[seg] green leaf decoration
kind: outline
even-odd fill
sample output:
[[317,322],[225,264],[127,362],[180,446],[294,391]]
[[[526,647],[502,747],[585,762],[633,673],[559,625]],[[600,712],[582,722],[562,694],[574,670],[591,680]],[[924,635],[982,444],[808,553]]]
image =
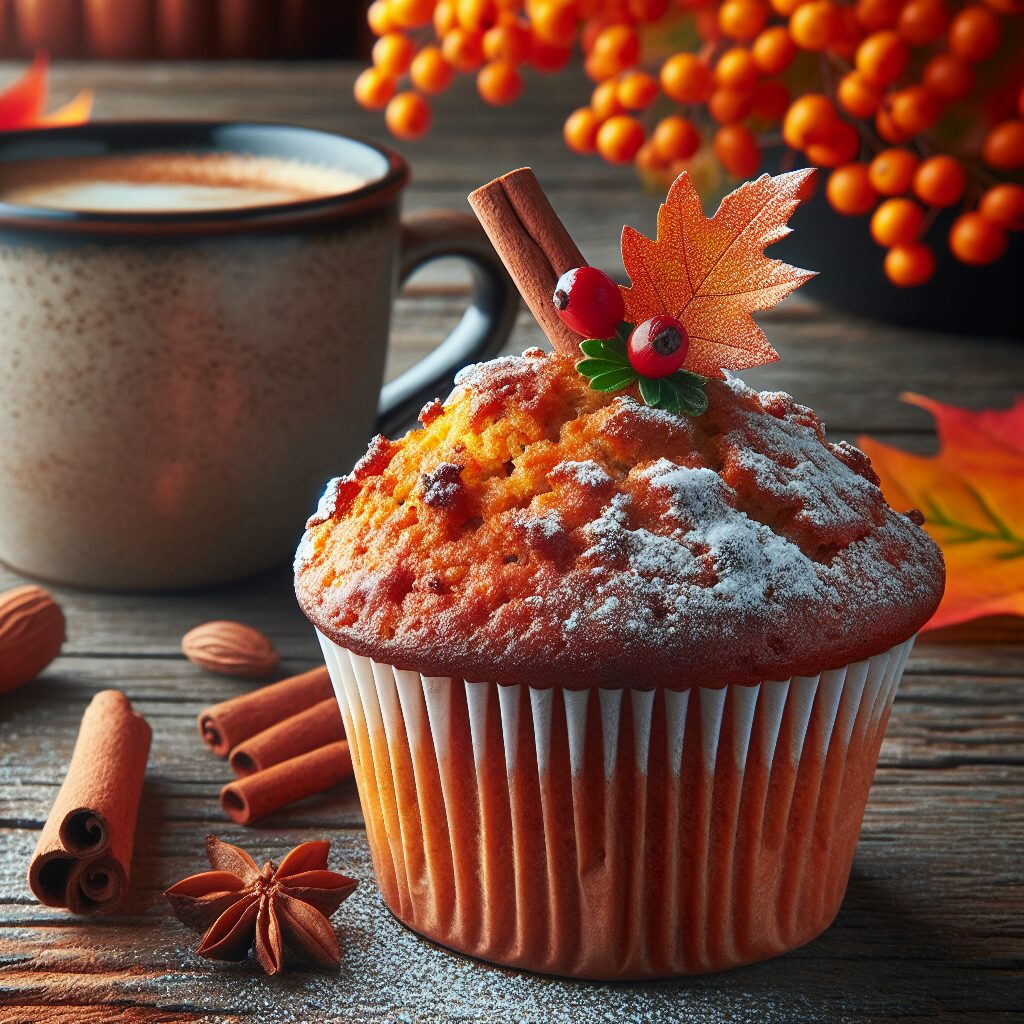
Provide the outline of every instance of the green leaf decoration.
[[646,404],[653,407],[659,407],[662,394],[662,379],[639,377],[639,387],[641,396]]
[[576,368],[579,373],[589,378],[615,370],[627,370],[633,372],[627,364],[617,360],[589,358],[576,363]]
[[606,358],[610,357],[612,353],[605,348],[606,341],[602,339],[591,338],[581,342],[579,347],[585,356],[596,358]]
[[626,339],[619,337],[608,339],[604,342],[607,351],[615,354],[628,363],[629,362],[628,351],[628,335]]
[[617,369],[604,373],[590,379],[590,387],[594,390],[604,392],[612,392],[621,390],[634,383],[638,379],[635,372],[627,368],[617,368]]
[[628,356],[628,338],[634,326],[624,321],[619,327],[616,337],[609,339],[587,339],[581,342],[579,347],[585,358],[576,363],[576,369],[588,379],[591,389],[608,393],[620,391],[635,383],[639,385],[640,396],[646,405],[679,415],[698,416],[706,411],[708,403],[705,387],[708,378],[686,370],[679,370],[665,378],[643,378],[633,369]]
[[612,360],[629,365],[627,346],[617,339],[588,339],[580,343],[580,349],[587,357]]
[[698,387],[703,389],[707,382],[707,378],[695,373],[684,370],[678,370],[667,378],[675,383]]
[[701,415],[707,410],[708,404],[707,394],[702,386],[688,383],[682,383],[674,379],[675,374],[665,380],[667,384],[672,389],[679,399],[681,409],[686,415],[695,416]]
[[661,394],[656,407],[674,414],[679,414],[682,410],[683,406],[679,394],[673,385],[662,380]]

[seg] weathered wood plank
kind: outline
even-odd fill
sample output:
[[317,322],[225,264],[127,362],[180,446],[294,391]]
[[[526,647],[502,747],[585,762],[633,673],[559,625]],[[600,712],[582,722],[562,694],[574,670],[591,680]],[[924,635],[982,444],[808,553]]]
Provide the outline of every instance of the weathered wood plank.
[[[158,857],[140,856],[135,865],[137,880],[129,912],[83,923],[46,908],[0,906],[0,985],[21,1002],[52,1001],[55,991],[72,1002],[98,1002],[129,998],[142,1006],[187,1007],[198,1005],[214,1012],[252,1014],[252,1020],[276,1020],[284,1000],[329,1019],[380,1021],[405,1010],[410,1021],[489,1020],[739,1021],[860,1021],[894,1019],[994,1020],[1020,1006],[1024,991],[1019,974],[1021,889],[997,837],[985,825],[994,809],[984,801],[941,794],[951,811],[943,821],[916,813],[922,794],[912,785],[873,795],[847,898],[835,925],[819,939],[781,960],[712,977],[657,985],[600,986],[572,984],[484,967],[417,940],[387,915],[372,884],[363,885],[338,915],[336,927],[346,952],[339,974],[300,973],[271,983],[259,977],[251,964],[217,970],[188,952],[195,940],[162,911],[160,888],[195,867],[195,855],[179,852],[190,843],[189,826],[171,822],[165,828]],[[371,877],[361,832],[338,834],[331,865],[364,879]],[[297,829],[284,836],[267,837],[228,828],[227,837],[273,856],[310,834]],[[949,829],[964,829],[975,841],[950,852]],[[9,840],[23,856],[30,852],[34,834],[25,831]],[[984,935],[975,930],[979,913],[990,922]]]
[[[120,1006],[114,1011],[109,1004],[79,1005],[70,1001],[61,1003],[11,1004],[5,1009],[0,1017],[4,1024],[111,1024],[112,1013],[116,1013],[116,1019],[124,1024],[217,1024],[234,1024],[242,1019],[236,1016],[209,1015],[204,1011],[165,1010],[145,1007]],[[53,991],[50,998],[55,997],[60,993]]]

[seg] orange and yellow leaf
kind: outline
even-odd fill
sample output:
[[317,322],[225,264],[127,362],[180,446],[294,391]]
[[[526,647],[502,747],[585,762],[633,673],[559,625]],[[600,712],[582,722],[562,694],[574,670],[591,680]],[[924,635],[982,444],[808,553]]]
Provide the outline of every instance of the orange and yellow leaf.
[[764,175],[727,195],[712,218],[704,216],[698,193],[686,171],[675,180],[658,212],[657,240],[651,240],[628,226],[623,229],[621,245],[623,262],[632,286],[623,290],[626,321],[636,324],[663,312],[679,318],[686,328],[691,343],[684,368],[703,375],[721,378],[723,369],[739,370],[775,361],[779,358],[750,314],[771,307],[815,274],[766,257],[763,249],[790,233],[787,221],[801,200],[807,181],[814,172],[813,168],[772,176]]
[[91,115],[94,102],[94,94],[90,89],[80,91],[70,102],[39,118],[35,122],[34,127],[47,127],[66,126],[84,123],[88,121]]
[[947,568],[947,589],[935,615],[925,628],[935,629],[989,615],[1024,615],[1024,398],[1018,398],[1010,409],[972,412],[909,393],[903,399],[928,410],[934,417],[941,450],[934,456],[918,456],[865,437],[858,442],[871,459],[889,504],[899,511],[916,507],[925,515],[925,527],[943,550]]

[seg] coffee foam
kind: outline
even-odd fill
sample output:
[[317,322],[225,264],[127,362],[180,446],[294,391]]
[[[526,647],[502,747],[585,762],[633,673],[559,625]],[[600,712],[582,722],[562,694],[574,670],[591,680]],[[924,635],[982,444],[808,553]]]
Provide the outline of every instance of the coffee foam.
[[21,206],[97,213],[112,212],[164,213],[227,210],[301,201],[354,191],[365,184],[365,179],[349,171],[279,158],[229,153],[150,153],[119,156],[61,158],[0,164],[0,201]]

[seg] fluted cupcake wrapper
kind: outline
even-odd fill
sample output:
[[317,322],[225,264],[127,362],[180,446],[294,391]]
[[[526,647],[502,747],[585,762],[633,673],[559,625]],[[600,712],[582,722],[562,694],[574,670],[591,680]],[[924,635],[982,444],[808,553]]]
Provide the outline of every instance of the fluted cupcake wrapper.
[[886,722],[914,638],[872,658],[814,676],[742,686],[671,689],[538,688],[423,676],[356,655],[319,635],[346,726],[377,879],[388,907],[410,928],[446,946],[495,962],[554,974],[590,978],[638,978],[700,973],[757,961],[799,946],[829,926],[843,897]]

